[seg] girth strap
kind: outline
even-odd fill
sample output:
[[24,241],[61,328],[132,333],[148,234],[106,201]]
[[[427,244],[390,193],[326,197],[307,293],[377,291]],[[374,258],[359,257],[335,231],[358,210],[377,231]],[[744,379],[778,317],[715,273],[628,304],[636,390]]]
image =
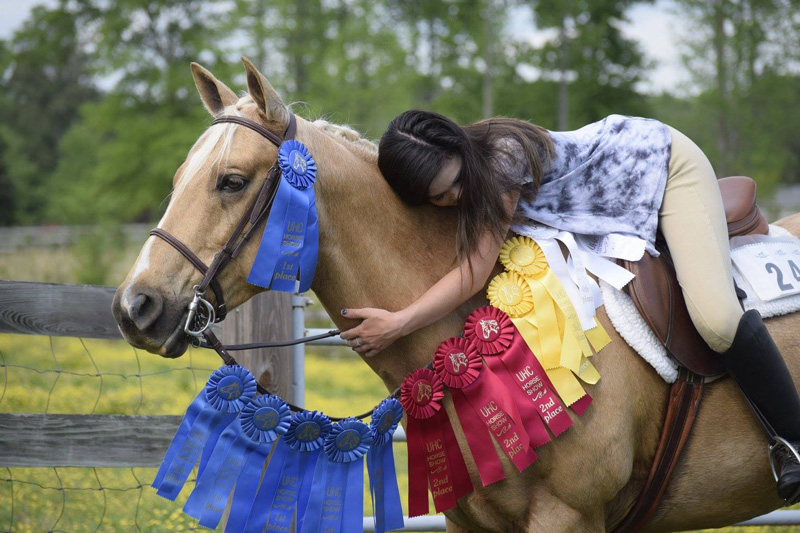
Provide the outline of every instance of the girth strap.
[[703,378],[681,366],[677,379],[670,388],[667,410],[661,436],[649,475],[642,490],[628,515],[614,528],[613,533],[623,533],[640,531],[650,522],[659,506],[667,488],[672,474],[679,460],[690,435],[693,424],[696,418],[704,389]]

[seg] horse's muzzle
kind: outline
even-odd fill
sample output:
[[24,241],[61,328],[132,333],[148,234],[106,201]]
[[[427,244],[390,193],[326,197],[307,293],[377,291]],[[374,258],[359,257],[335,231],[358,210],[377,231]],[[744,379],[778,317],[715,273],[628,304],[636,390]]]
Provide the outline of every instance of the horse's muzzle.
[[187,306],[186,301],[170,300],[151,287],[134,285],[127,287],[123,285],[117,289],[112,304],[112,313],[125,340],[135,347],[169,358],[179,357],[186,351],[189,341],[183,330]]

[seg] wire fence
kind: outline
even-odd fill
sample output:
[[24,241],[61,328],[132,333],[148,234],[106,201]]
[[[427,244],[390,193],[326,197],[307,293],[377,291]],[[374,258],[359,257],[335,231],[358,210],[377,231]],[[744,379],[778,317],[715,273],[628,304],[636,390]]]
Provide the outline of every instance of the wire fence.
[[[0,335],[0,412],[52,414],[59,413],[96,415],[104,413],[126,414],[179,415],[199,391],[216,365],[215,356],[189,349],[187,363],[164,360],[152,356],[146,357],[122,341],[104,341],[69,338]],[[0,476],[0,530],[9,532],[42,531],[189,531],[201,529],[192,518],[182,514],[181,508],[194,483],[195,471],[178,501],[170,502],[158,497],[150,487],[156,471],[156,467],[4,467]]]
[[[180,359],[166,359],[134,349],[122,339],[109,312],[113,288],[104,287],[0,281],[0,531],[188,531],[200,529],[196,520],[181,511],[194,486],[196,468],[175,502],[160,498],[150,486],[168,445],[185,410],[221,362],[213,351],[191,349]],[[304,395],[305,378],[315,384],[305,404],[335,414],[369,409],[386,394],[382,381],[346,349],[333,347],[328,354],[309,353],[314,363],[304,368],[305,354],[259,354],[247,365],[259,376],[263,372],[291,393]],[[250,334],[258,338],[304,336],[304,309],[311,301],[299,297],[272,305],[266,300],[230,317],[228,335],[245,335],[227,342],[247,342]],[[282,306],[286,313],[295,306],[293,324],[299,331],[274,332],[250,329],[268,322],[272,328],[283,318],[270,312]],[[443,517],[410,520],[407,531],[443,530]],[[401,495],[407,493],[405,446],[396,447]],[[373,530],[370,507],[365,508],[365,531]],[[295,365],[300,373],[292,379]]]

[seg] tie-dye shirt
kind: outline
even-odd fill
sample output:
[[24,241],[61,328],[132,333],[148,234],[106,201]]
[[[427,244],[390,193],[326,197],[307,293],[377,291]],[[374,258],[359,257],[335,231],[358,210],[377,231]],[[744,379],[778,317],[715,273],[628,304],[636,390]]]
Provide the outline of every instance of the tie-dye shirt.
[[[658,221],[658,211],[662,201],[667,178],[671,147],[671,135],[666,125],[656,120],[615,114],[576,130],[563,132],[549,131],[555,147],[555,153],[548,171],[544,174],[537,196],[533,202],[519,201],[516,214],[528,220],[577,234],[594,235],[620,234],[637,237],[646,242],[646,250],[653,255],[657,255],[654,244]],[[516,161],[510,161],[505,156],[498,159],[498,170],[517,176],[526,184],[534,180],[527,170],[519,143],[509,139],[519,155]],[[519,225],[512,225],[511,229],[519,233]]]

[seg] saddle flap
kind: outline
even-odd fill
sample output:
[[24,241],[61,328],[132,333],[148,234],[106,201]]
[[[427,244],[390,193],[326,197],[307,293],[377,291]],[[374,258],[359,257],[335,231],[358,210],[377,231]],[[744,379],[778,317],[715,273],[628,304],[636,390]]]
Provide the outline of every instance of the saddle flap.
[[718,376],[725,373],[726,369],[719,355],[712,351],[697,331],[690,317],[666,245],[661,241],[657,241],[656,246],[661,255],[657,259],[646,253],[639,261],[634,262],[622,261],[622,266],[632,271],[636,276],[624,289],[633,301],[641,315],[664,346],[670,356],[682,366],[701,376],[708,377]]
[[[642,317],[665,347],[669,355],[682,366],[701,376],[711,377],[723,374],[726,370],[720,356],[711,350],[697,331],[689,315],[666,243],[660,238],[655,245],[661,255],[657,259],[646,253],[639,261],[633,262],[619,260],[622,266],[634,273],[636,277],[623,289],[632,299]],[[718,179],[728,225],[729,237],[748,234],[767,234],[769,229],[767,221],[756,204],[756,182],[751,178],[742,175]]]

